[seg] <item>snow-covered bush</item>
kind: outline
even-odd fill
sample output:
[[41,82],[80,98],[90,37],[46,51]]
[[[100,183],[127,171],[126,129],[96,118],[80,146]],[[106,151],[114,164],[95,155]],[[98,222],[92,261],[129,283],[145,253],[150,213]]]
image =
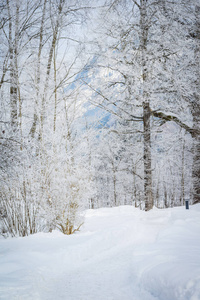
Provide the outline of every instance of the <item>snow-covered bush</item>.
[[25,143],[20,143],[19,132],[14,139],[12,130],[8,127],[2,125],[1,128],[2,132],[2,136],[0,140],[0,205],[0,235],[7,236],[25,236],[41,231],[44,227],[40,219],[40,203],[43,197],[43,192],[41,188],[41,174],[38,162]]
[[87,170],[80,167],[71,169],[64,163],[61,165],[52,163],[39,171],[33,166],[23,169],[23,176],[18,175],[15,179],[11,179],[2,185],[0,195],[0,234],[4,236],[26,236],[41,231],[50,231],[53,229],[58,229],[65,234],[71,234],[80,229],[84,221],[84,211],[88,204],[88,199],[91,194],[88,182],[89,182]]
[[87,207],[88,203],[88,199],[91,193],[89,185],[89,177],[87,169],[83,168],[83,166],[79,166],[75,167],[67,163],[62,161],[58,162],[51,161],[47,168],[46,166],[45,178],[43,187],[45,195],[44,199],[47,199],[42,204],[42,214],[44,219],[47,220],[48,227],[50,231],[53,229],[58,229],[65,234],[71,234],[80,229],[81,225],[83,224],[84,218],[84,211]]
[[22,182],[18,179],[8,184],[1,187],[0,198],[0,234],[5,237],[10,236],[25,236],[41,231],[42,227],[39,215],[40,207],[39,202],[31,182],[27,178]]

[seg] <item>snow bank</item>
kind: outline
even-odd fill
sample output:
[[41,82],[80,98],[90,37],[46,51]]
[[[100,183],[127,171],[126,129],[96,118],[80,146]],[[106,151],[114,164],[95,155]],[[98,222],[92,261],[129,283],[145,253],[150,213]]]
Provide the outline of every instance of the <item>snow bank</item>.
[[200,300],[200,205],[196,205],[187,210],[183,207],[171,209],[154,209],[148,213],[129,206],[123,206],[115,208],[106,208],[87,211],[85,223],[80,232],[70,236],[66,236],[56,231],[49,233],[40,233],[24,238],[0,239],[0,300],[7,300],[17,299],[24,300],[57,300],[61,299],[70,300],[176,300]]

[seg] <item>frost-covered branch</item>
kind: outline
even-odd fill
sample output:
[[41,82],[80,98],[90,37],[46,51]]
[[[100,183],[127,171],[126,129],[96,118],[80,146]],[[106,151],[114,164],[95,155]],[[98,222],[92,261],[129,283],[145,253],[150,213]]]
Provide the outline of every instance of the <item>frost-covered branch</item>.
[[161,119],[165,122],[169,121],[173,121],[181,127],[183,128],[192,135],[193,138],[196,134],[199,134],[199,132],[181,121],[178,117],[171,114],[166,114],[162,112],[158,111],[151,111],[151,113],[153,116]]

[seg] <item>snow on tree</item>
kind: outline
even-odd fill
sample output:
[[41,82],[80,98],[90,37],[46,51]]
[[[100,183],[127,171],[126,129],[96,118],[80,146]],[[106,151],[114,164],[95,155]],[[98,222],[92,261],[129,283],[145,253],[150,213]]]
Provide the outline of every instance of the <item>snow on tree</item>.
[[[96,71],[90,73],[93,80],[87,85],[93,92],[90,100],[131,125],[126,125],[126,129],[132,130],[133,122],[138,122],[138,130],[141,131],[140,125],[143,124],[143,192],[146,211],[153,207],[155,192],[153,189],[152,183],[157,175],[157,170],[152,170],[152,152],[153,146],[152,133],[154,121],[159,119],[161,128],[165,122],[174,122],[194,137],[194,131],[199,137],[199,131],[192,128],[192,114],[189,108],[188,102],[186,102],[182,87],[179,83],[179,76],[180,66],[188,64],[188,56],[194,55],[194,51],[188,47],[188,33],[183,25],[185,21],[185,13],[189,11],[190,6],[185,1],[171,2],[168,6],[166,1],[155,2],[153,1],[107,1],[109,8],[105,7],[102,11],[100,21],[96,28],[98,32],[100,42],[96,46],[96,53],[94,52],[97,58]],[[183,74],[181,71],[182,83],[192,78],[192,72]],[[187,51],[185,54],[182,50],[183,46]],[[180,12],[184,12],[182,18]],[[185,116],[185,110],[189,111]],[[173,184],[173,177],[170,183]],[[190,16],[192,19],[192,14],[190,11]],[[98,53],[99,49],[103,53]],[[192,87],[190,84],[190,94]],[[188,23],[186,28],[189,29]]]

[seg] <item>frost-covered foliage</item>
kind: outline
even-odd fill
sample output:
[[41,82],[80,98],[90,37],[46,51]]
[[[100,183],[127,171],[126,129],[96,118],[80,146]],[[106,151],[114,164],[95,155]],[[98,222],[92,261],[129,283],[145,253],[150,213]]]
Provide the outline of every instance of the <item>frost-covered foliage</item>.
[[[96,49],[96,71],[91,70],[90,77],[91,101],[110,112],[117,121],[114,130],[117,137],[113,141],[112,148],[116,148],[116,144],[120,144],[122,156],[117,159],[127,161],[126,170],[121,179],[132,165],[138,166],[135,171],[140,182],[136,192],[142,196],[140,201],[145,200],[145,210],[152,208],[153,203],[159,207],[181,205],[188,198],[195,202],[195,194],[191,180],[192,162],[194,157],[193,172],[193,180],[195,176],[196,186],[199,186],[199,160],[191,152],[193,139],[195,146],[199,144],[194,135],[199,136],[200,132],[197,125],[198,106],[199,98],[194,95],[198,89],[197,79],[198,67],[198,61],[195,57],[198,48],[191,33],[192,28],[199,22],[196,12],[198,5],[191,6],[189,2],[184,0],[167,2],[163,1],[136,1],[106,1],[108,7],[102,8],[101,15],[95,29],[99,38],[94,45]],[[192,110],[191,102],[197,105]],[[193,151],[198,154],[198,145]],[[122,196],[121,203],[126,199]],[[108,134],[106,139],[111,140]],[[126,196],[128,193],[128,188],[126,188]],[[194,36],[198,35],[197,29]]]
[[70,167],[64,162],[59,164],[50,164],[47,169],[45,176],[46,178],[44,187],[43,185],[46,200],[43,204],[43,210],[44,218],[47,222],[51,230],[55,228],[59,229],[65,234],[71,234],[78,230],[83,223],[84,218],[83,212],[88,206],[88,198],[91,192],[89,189],[88,180],[89,182],[88,174],[87,170],[83,167],[79,166],[77,169]]
[[41,203],[43,202],[44,196],[41,183],[42,181],[42,177],[38,166],[34,166],[30,160],[29,157],[21,154],[20,160],[26,160],[26,164],[22,162],[17,164],[19,165],[12,170],[12,174],[7,173],[7,176],[1,173],[0,182],[0,190],[1,188],[0,197],[0,233],[6,236],[24,236],[35,233],[39,231],[44,230],[46,222],[43,220],[41,220]]
[[[77,75],[83,70],[86,59],[82,55],[83,49],[78,32],[82,30],[80,26],[85,17],[85,3],[61,0],[57,2],[41,1],[16,1],[10,0],[1,2],[0,33],[2,44],[0,55],[0,89],[1,94],[0,133],[0,186],[1,190],[0,201],[1,217],[0,226],[2,235],[22,236],[41,231],[48,231],[58,226],[65,233],[70,234],[79,228],[83,221],[82,211],[85,207],[88,197],[90,182],[83,151],[76,146],[81,142],[76,133],[78,126],[78,119],[84,112],[83,103],[78,95]],[[77,38],[73,33],[77,31]]]

